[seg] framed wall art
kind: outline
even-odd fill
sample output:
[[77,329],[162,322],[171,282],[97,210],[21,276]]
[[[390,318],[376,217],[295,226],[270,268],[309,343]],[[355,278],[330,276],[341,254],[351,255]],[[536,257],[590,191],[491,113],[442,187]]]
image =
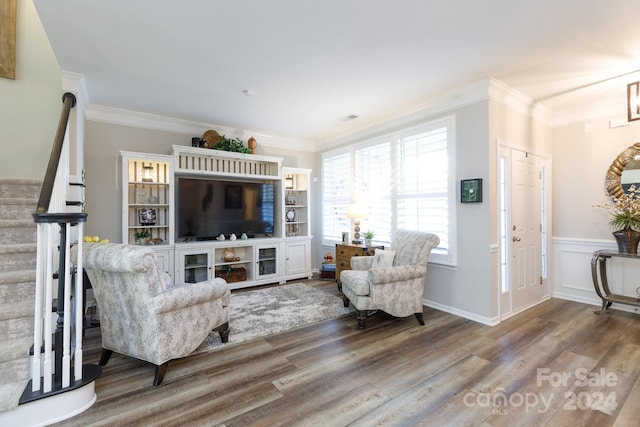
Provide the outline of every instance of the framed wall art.
[[461,203],[478,203],[482,202],[482,179],[478,178],[474,179],[461,180]]
[[139,209],[138,212],[138,216],[139,224],[142,225],[155,225],[157,220],[157,214],[156,209]]

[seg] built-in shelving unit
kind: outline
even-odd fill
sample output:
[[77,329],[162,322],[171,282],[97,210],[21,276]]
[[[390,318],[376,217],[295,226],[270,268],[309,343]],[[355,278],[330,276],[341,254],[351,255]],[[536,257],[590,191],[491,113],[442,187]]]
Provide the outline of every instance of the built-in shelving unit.
[[[173,146],[170,155],[159,155],[121,151],[123,176],[123,216],[122,241],[131,244],[145,244],[154,243],[153,247],[163,268],[172,275],[177,283],[199,282],[217,277],[225,278],[232,289],[271,283],[283,283],[288,280],[304,277],[311,277],[310,176],[311,171],[307,169],[282,167],[282,158],[228,152],[185,146]],[[176,177],[199,177],[219,177],[229,180],[267,182],[274,184],[276,190],[275,219],[273,236],[230,240],[216,240],[175,242],[175,187]],[[136,239],[136,231],[149,230],[150,237],[141,242]]]
[[[152,243],[156,245],[168,245],[173,243],[173,160],[171,156],[154,155],[143,153],[121,152],[122,162],[123,201],[122,212],[123,229],[122,241],[129,244],[144,243]],[[148,231],[149,236],[143,239],[136,238],[136,233]]]
[[284,178],[283,211],[285,237],[310,236],[309,211],[309,180],[311,171],[307,169],[283,167],[282,173]]

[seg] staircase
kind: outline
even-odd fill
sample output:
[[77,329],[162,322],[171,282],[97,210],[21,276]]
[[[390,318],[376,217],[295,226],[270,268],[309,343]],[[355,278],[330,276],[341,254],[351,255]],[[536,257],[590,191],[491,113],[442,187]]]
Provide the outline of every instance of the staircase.
[[30,180],[13,180],[1,179],[0,184],[0,260],[0,336],[0,400],[0,413],[16,408],[20,398],[29,380],[29,350],[33,343],[34,317],[34,306],[36,255],[36,227],[32,215],[35,210],[42,182]]

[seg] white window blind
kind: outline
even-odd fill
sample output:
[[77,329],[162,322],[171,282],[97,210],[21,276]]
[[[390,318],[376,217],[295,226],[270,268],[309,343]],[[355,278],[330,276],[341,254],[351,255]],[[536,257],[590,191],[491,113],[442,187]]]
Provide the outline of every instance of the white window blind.
[[361,220],[361,231],[373,230],[375,234],[374,241],[390,242],[391,238],[391,226],[393,213],[391,206],[392,174],[392,161],[391,142],[383,142],[371,146],[355,150],[354,154],[355,160],[354,182],[356,187],[354,201],[366,207],[367,216]]
[[323,215],[323,241],[327,244],[334,244],[342,241],[342,232],[350,231],[350,226],[349,221],[346,217],[346,207],[350,203],[351,193],[350,183],[351,179],[351,152],[347,152],[323,158],[323,189],[322,193]]
[[451,117],[352,145],[350,152],[331,152],[323,154],[323,241],[327,244],[340,241],[342,232],[350,230],[350,223],[346,216],[346,206],[351,203],[358,203],[366,207],[367,217],[361,220],[361,233],[370,229],[375,232],[374,243],[389,245],[396,230],[401,229],[428,231],[437,234],[441,243],[432,253],[431,261],[451,264],[455,264],[455,172],[451,166],[454,152],[454,118]]
[[402,138],[398,145],[397,223],[397,229],[420,230],[433,232],[440,237],[440,243],[433,253],[447,254],[449,247],[449,170],[448,151],[448,127],[444,126],[427,131],[409,135]]

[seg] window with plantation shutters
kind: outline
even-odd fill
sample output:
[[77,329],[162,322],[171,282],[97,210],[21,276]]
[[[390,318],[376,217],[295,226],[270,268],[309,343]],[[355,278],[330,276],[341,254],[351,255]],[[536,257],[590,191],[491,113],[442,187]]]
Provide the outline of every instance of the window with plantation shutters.
[[323,241],[327,244],[334,244],[342,241],[342,232],[350,230],[350,223],[346,216],[346,208],[350,201],[351,187],[350,189],[351,175],[351,156],[350,152],[344,152],[330,156],[323,157],[323,165],[322,169],[323,183],[322,195]]
[[445,125],[403,136],[398,143],[398,168],[396,193],[397,197],[396,210],[397,214],[396,223],[397,229],[422,230],[433,232],[440,237],[440,244],[432,253],[447,256],[449,250],[450,208],[450,179],[448,146],[449,136],[449,127]]
[[351,203],[358,203],[365,207],[368,217],[361,219],[361,233],[368,230],[375,231],[374,243],[389,246],[394,233],[397,229],[420,230],[436,233],[440,239],[440,245],[432,252],[431,261],[449,264],[455,264],[455,184],[452,164],[455,142],[453,134],[453,116],[436,122],[427,123],[350,146],[348,152],[344,150],[325,153],[323,159],[323,243],[330,244],[341,241],[342,231],[353,231],[353,225],[346,217],[346,206]]
[[391,240],[391,220],[393,213],[391,206],[391,187],[392,167],[391,154],[392,144],[390,140],[355,150],[354,155],[355,160],[354,175],[355,193],[353,201],[365,207],[367,214],[366,218],[361,219],[361,233],[371,230],[375,233],[374,240],[387,242]]

